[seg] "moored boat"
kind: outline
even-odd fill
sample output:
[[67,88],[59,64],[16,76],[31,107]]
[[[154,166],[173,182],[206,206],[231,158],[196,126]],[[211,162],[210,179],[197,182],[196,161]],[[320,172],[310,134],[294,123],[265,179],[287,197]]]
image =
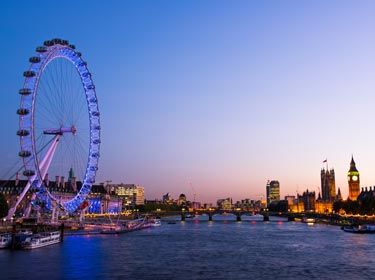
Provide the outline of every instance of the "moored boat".
[[302,222],[310,224],[312,224],[316,222],[316,219],[315,218],[303,217]]
[[99,233],[106,234],[117,234],[121,233],[122,229],[121,227],[112,227],[104,229]]
[[33,249],[47,246],[61,242],[61,238],[60,233],[59,231],[55,231],[51,232],[44,232],[32,235],[31,237],[27,237],[25,241],[21,242],[21,249]]
[[6,248],[10,246],[12,241],[12,234],[10,233],[2,233],[4,234],[0,234],[0,248]]
[[156,227],[161,226],[161,220],[156,218],[154,219],[148,220],[148,224],[149,223],[151,227]]
[[361,234],[370,233],[375,233],[375,225],[368,225],[364,224],[366,225],[356,225],[346,226],[342,227],[342,230],[346,232],[353,233]]
[[21,248],[21,244],[27,239],[32,237],[33,235],[33,231],[29,228],[21,228],[16,232],[15,237],[14,244],[15,248]]
[[125,233],[133,231],[151,227],[151,223],[147,222],[147,220],[142,218],[141,219],[137,219],[132,221],[126,222],[122,224],[114,225],[109,226],[111,227],[107,227],[102,230],[101,231],[102,234],[116,234]]

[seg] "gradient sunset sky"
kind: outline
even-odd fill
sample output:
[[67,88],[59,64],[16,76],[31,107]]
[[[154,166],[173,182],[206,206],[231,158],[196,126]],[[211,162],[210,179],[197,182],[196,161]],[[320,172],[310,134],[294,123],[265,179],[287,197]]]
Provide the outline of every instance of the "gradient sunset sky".
[[20,101],[18,91],[24,80],[22,74],[29,66],[28,58],[35,53],[35,48],[48,39],[63,38],[75,44],[87,62],[97,89],[102,127],[102,144],[97,183],[110,180],[114,183],[133,183],[144,186],[147,199],[159,198],[169,191],[175,199],[182,192],[192,201],[195,192],[197,201],[214,202],[219,198],[232,197],[234,201],[246,198],[258,199],[265,198],[266,180],[280,180],[281,196],[307,190],[320,192],[320,172],[323,160],[328,159],[329,168],[335,168],[337,185],[346,199],[348,194],[347,173],[353,153],[361,178],[361,187],[375,186],[375,1],[369,1],[148,1],[42,1],[3,1],[0,5],[1,66],[0,71],[1,98],[0,102],[1,126],[1,170],[7,170],[17,159],[19,150],[17,109]]

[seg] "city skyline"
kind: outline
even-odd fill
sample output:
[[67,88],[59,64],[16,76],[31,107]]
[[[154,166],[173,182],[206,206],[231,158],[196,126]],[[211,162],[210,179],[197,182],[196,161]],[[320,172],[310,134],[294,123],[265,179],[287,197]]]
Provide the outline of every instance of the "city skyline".
[[375,3],[368,1],[355,2],[351,1],[282,1],[259,2],[237,1],[138,1],[111,1],[107,6],[95,0],[77,2],[68,0],[63,3],[52,1],[45,5],[21,1],[0,4],[0,32],[2,43],[0,82],[3,90],[0,103],[3,135],[1,149],[3,175],[17,160],[19,149],[17,109],[20,101],[18,93],[24,82],[22,74],[29,66],[28,59],[44,41],[56,37],[66,39],[75,44],[87,62],[96,86],[102,125],[102,143],[97,182],[132,183],[144,186],[147,199],[158,198],[169,191],[175,198],[181,193],[202,202],[215,202],[218,198],[232,197],[234,201],[246,198],[264,199],[267,180],[279,180],[281,197],[309,191],[321,192],[320,170],[327,167],[323,160],[328,159],[328,168],[334,168],[336,177],[336,191],[339,186],[344,199],[349,195],[347,177],[352,154],[361,177],[361,187],[375,185],[375,149],[372,145],[375,129],[372,124],[372,106],[375,102],[375,53],[374,20]]

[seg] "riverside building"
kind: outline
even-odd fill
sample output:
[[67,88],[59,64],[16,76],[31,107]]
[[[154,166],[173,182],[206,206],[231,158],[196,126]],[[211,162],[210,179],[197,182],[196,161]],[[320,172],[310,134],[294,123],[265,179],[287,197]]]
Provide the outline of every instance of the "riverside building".
[[271,204],[272,202],[280,200],[280,186],[279,181],[275,180],[270,181],[269,179],[267,182],[266,188],[267,202],[267,206]]

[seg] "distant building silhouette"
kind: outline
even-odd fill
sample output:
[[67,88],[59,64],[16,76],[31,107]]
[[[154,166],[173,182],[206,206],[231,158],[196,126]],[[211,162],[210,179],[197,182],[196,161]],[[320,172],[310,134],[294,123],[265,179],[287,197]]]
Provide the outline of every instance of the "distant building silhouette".
[[180,194],[177,202],[177,205],[185,205],[187,201],[186,196],[185,194]]

